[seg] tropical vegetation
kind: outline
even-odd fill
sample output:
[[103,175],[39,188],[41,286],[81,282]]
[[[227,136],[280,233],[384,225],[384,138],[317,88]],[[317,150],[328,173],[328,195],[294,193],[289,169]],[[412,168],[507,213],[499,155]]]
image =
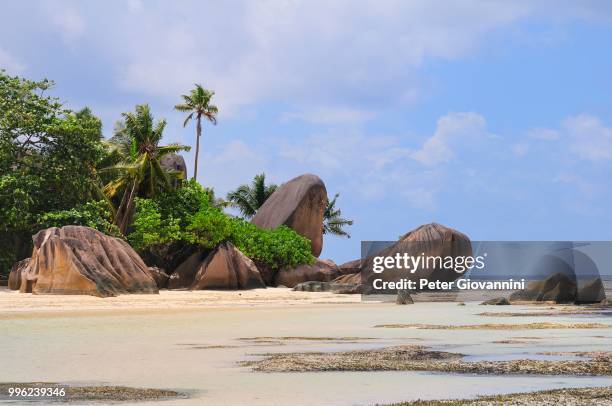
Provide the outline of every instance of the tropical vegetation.
[[193,245],[205,250],[210,250],[223,241],[229,241],[254,261],[261,263],[272,269],[291,267],[306,263],[312,263],[314,259],[311,254],[310,241],[285,226],[272,230],[264,230],[242,219],[228,216],[212,204],[207,191],[193,180],[185,183],[177,192],[162,194],[153,199],[137,199],[132,232],[127,239],[139,252],[150,249],[160,244],[170,244],[178,242]]
[[227,199],[233,207],[238,208],[243,217],[248,218],[246,219],[253,217],[257,211],[274,192],[279,187],[275,184],[266,185],[265,180],[265,173],[262,173],[255,176],[251,184],[250,185],[246,184],[240,185],[236,190],[232,191],[227,194]]
[[215,92],[205,89],[201,84],[196,84],[194,89],[187,95],[182,95],[183,103],[175,105],[175,110],[183,112],[188,112],[183,124],[184,128],[188,124],[190,120],[194,119],[196,123],[196,148],[194,166],[194,172],[193,179],[196,180],[198,172],[199,153],[200,139],[202,131],[202,117],[216,126],[218,110],[217,106],[211,104],[211,100]]
[[[44,228],[78,225],[91,227],[126,240],[152,265],[169,258],[183,258],[198,250],[209,251],[220,242],[229,241],[257,263],[276,269],[314,262],[309,241],[285,226],[272,230],[263,230],[241,218],[233,217],[222,211],[230,204],[236,205],[248,219],[275,190],[276,185],[265,185],[265,174],[257,175],[251,186],[238,188],[228,202],[214,196],[214,189],[204,187],[195,180],[182,180],[182,174],[164,166],[161,161],[165,156],[190,149],[183,145],[162,143],[166,120],[155,120],[148,104],[137,105],[134,111],[123,113],[110,139],[103,138],[101,121],[87,108],[76,111],[67,108],[59,99],[48,94],[54,83],[48,80],[36,81],[8,75],[0,69],[0,275],[6,275],[11,265],[31,253],[32,235]],[[202,118],[216,124],[217,107],[209,103],[214,93],[197,85],[190,95],[183,96],[184,103],[176,106],[177,110],[190,112],[183,124],[196,120],[196,173]]]
[[5,272],[16,260],[26,257],[31,249],[31,236],[45,225],[45,213],[76,209],[89,202],[105,201],[97,169],[107,154],[103,142],[101,121],[88,109],[73,111],[65,107],[58,99],[47,94],[53,83],[47,80],[35,81],[7,75],[4,71],[0,71],[0,272]]
[[328,200],[324,214],[323,225],[323,234],[330,234],[350,238],[350,234],[344,230],[345,226],[350,226],[353,224],[353,220],[346,219],[342,217],[341,209],[336,208],[336,201],[340,194],[336,193],[333,198]]
[[155,123],[148,105],[136,105],[135,112],[122,113],[123,121],[116,127],[115,134],[110,143],[112,150],[119,158],[119,163],[102,169],[106,172],[113,172],[117,175],[104,187],[104,192],[108,198],[119,202],[115,216],[115,223],[121,232],[125,234],[131,219],[135,197],[153,197],[162,192],[167,192],[173,189],[172,179],[180,179],[183,173],[162,168],[161,159],[166,155],[191,149],[186,146],[178,144],[172,144],[164,146],[159,145],[167,122],[163,119]]

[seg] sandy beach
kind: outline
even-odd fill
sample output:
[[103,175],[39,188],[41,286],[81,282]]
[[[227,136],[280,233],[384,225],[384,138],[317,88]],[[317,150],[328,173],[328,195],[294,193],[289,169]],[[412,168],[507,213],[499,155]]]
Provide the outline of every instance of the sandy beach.
[[14,313],[19,313],[19,317],[28,317],[25,313],[50,313],[59,312],[63,314],[75,312],[100,311],[140,312],[145,310],[150,311],[177,310],[204,310],[210,308],[226,307],[277,306],[289,306],[309,304],[334,304],[357,303],[361,302],[361,295],[340,295],[329,292],[295,292],[288,288],[277,288],[236,291],[202,290],[198,291],[178,290],[161,290],[159,294],[135,294],[104,298],[84,295],[43,295],[21,294],[17,291],[10,291],[5,288],[0,288],[0,318],[17,317]]
[[[466,354],[465,361],[528,359],[564,359],[564,355],[541,355],[546,352],[609,351],[612,334],[609,314],[563,315],[571,306],[552,306],[560,314],[553,316],[536,315],[551,306],[481,306],[474,301],[460,307],[455,303],[418,303],[408,306],[360,301],[360,296],[325,293],[295,292],[288,289],[267,289],[239,292],[203,291],[163,291],[158,295],[129,295],[103,299],[85,296],[36,296],[0,290],[1,357],[0,382],[46,381],[77,385],[118,385],[175,390],[187,394],[188,398],[138,404],[246,404],[373,404],[425,399],[462,398],[483,395],[575,387],[607,386],[612,384],[610,376],[522,375],[462,374],[420,371],[333,372],[257,372],[244,365],[244,361],[259,360],[267,353],[367,350],[400,345],[422,345],[435,350]],[[376,325],[410,324],[461,325],[493,323],[513,324],[553,322],[562,325],[580,323],[597,324],[598,328],[496,329],[469,329],[377,328]],[[536,316],[493,318],[480,312],[507,312],[509,308],[515,313],[535,312]]]

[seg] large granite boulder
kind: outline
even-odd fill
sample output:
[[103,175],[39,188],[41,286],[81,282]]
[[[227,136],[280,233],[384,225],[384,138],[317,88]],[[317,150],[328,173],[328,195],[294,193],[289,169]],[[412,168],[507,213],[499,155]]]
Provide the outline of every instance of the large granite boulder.
[[254,262],[228,241],[220,244],[207,255],[200,252],[194,254],[181,264],[170,278],[168,285],[169,289],[176,289],[185,288],[193,290],[216,289],[226,289],[231,290],[265,288],[265,284]]
[[265,202],[259,209],[252,220],[253,224],[266,229],[273,229],[284,224],[311,241],[312,254],[316,257],[320,255],[323,244],[323,217],[327,202],[327,193],[324,183],[317,175],[306,174],[295,178],[281,185]]
[[106,235],[92,228],[80,226],[65,226],[61,228],[54,227],[42,230],[33,236],[34,249],[29,264],[21,273],[20,291],[38,294],[78,294],[105,297],[126,293],[159,293],[155,280],[148,274],[146,265],[134,250],[123,240]]
[[17,262],[13,265],[9,274],[8,285],[8,289],[13,290],[19,290],[21,286],[22,276],[22,272],[27,269],[28,265],[30,261],[30,257],[25,259]]
[[265,284],[258,270],[252,260],[247,257],[231,243],[225,242],[216,247],[206,258],[201,264],[190,289],[194,290],[211,289],[228,289],[232,290],[243,289],[265,288]]
[[420,226],[401,237],[396,243],[373,254],[362,260],[362,277],[365,269],[369,285],[372,279],[383,277],[387,281],[394,281],[404,278],[416,280],[423,278],[433,281],[437,280],[447,282],[454,281],[463,275],[462,270],[446,269],[435,264],[430,267],[420,267],[413,274],[403,269],[388,269],[380,274],[372,274],[374,256],[393,256],[406,253],[411,256],[440,257],[444,258],[451,257],[472,256],[472,248],[470,240],[466,235],[454,229],[435,223],[431,223]]
[[304,264],[292,269],[284,269],[277,272],[274,279],[274,286],[283,285],[292,288],[301,283],[310,281],[329,282],[337,278],[340,274],[339,268],[330,260],[323,260],[317,259],[314,264]]
[[562,272],[558,272],[542,280],[538,280],[530,281],[525,289],[512,293],[509,298],[510,302],[552,302],[561,304],[564,303],[572,303],[576,300],[577,288],[575,277]]
[[169,280],[167,285],[168,289],[188,289],[193,283],[201,264],[207,258],[207,253],[199,251],[190,256],[181,264],[180,264],[170,276]]
[[581,304],[588,303],[598,303],[605,298],[605,290],[596,264],[587,256],[578,250],[572,249],[564,249],[542,256],[531,271],[533,276],[525,289],[513,293],[509,298],[511,302],[519,302],[523,301],[536,302],[573,303]]
[[594,278],[583,283],[578,282],[576,301],[578,303],[596,303],[600,302],[606,298],[605,289],[601,277],[598,276]]

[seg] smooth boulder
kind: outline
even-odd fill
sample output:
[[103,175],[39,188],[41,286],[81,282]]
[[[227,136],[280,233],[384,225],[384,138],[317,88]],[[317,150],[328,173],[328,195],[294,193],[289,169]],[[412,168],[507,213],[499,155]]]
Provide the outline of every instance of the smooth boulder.
[[54,227],[42,230],[33,236],[33,252],[28,266],[22,271],[20,291],[38,294],[68,294],[91,295],[101,297],[114,296],[125,293],[158,293],[156,282],[147,271],[147,266],[134,250],[123,240],[106,235],[92,228],[80,226],[65,226],[61,228]]
[[408,290],[398,290],[396,298],[396,304],[402,305],[413,304],[414,304],[414,302]]
[[201,264],[206,258],[207,254],[200,251],[198,251],[187,258],[184,262],[180,264],[170,276],[168,283],[168,289],[188,289],[193,283]]
[[295,291],[322,292],[331,292],[341,294],[357,294],[361,293],[361,285],[348,284],[329,282],[310,281],[308,282],[304,282],[297,285],[292,289]]
[[25,259],[17,262],[11,267],[8,280],[8,286],[7,284],[9,290],[19,290],[21,286],[22,276],[22,272],[27,269],[28,265],[30,261],[30,257]]
[[525,289],[517,291],[511,294],[509,298],[510,302],[552,302],[560,304],[573,303],[576,299],[577,287],[574,275],[569,275],[562,272],[557,272],[542,280],[530,281]]
[[279,270],[274,277],[274,286],[283,285],[292,288],[301,283],[310,281],[325,282],[331,282],[341,274],[337,266],[333,261],[317,259],[314,264],[307,264],[301,265],[295,268]]
[[394,257],[398,254],[407,254],[413,256],[436,257],[461,257],[472,256],[472,248],[470,239],[464,234],[454,229],[435,223],[431,223],[420,226],[404,235],[394,244],[375,253],[362,260],[361,264],[362,274],[367,276],[368,285],[372,286],[372,280],[381,277],[386,281],[396,281],[404,278],[417,281],[422,278],[434,281],[452,282],[464,274],[458,270],[440,268],[437,263],[429,268],[421,267],[414,272],[403,269],[390,268],[380,274],[372,273],[375,256],[387,256]]
[[324,183],[318,176],[311,174],[304,174],[289,181],[278,187],[259,209],[253,218],[252,223],[262,228],[269,229],[274,229],[281,225],[286,225],[311,241],[311,252],[316,258],[320,255],[323,245],[323,217],[327,202],[327,193]]
[[507,298],[503,297],[499,297],[497,298],[493,298],[482,302],[481,305],[509,305],[511,304]]
[[578,283],[576,303],[595,303],[600,302],[606,298],[605,289],[601,277],[598,276],[582,284]]
[[254,262],[245,255],[232,244],[227,241],[217,246],[206,258],[200,265],[190,288],[192,290],[215,289],[227,289],[231,290],[246,289],[265,288],[265,284]]

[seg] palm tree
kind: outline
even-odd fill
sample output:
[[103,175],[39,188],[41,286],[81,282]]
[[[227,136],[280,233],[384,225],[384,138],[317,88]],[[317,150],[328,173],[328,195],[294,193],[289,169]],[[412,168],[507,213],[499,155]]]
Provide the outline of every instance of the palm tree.
[[350,235],[344,230],[344,226],[350,226],[353,224],[353,220],[345,219],[341,217],[341,210],[335,208],[336,201],[339,196],[338,192],[331,201],[328,198],[328,202],[324,213],[323,228],[323,234],[331,234],[340,236],[344,236],[350,239]]
[[235,207],[237,207],[245,218],[250,218],[254,216],[257,211],[272,194],[277,188],[276,184],[265,185],[265,173],[262,173],[255,176],[250,186],[246,184],[239,186],[236,190],[232,191],[227,194],[227,200]]
[[202,130],[201,120],[202,116],[216,126],[217,118],[218,109],[216,105],[210,104],[211,100],[215,93],[202,87],[200,84],[195,84],[195,88],[191,90],[190,95],[182,95],[184,103],[175,105],[175,109],[182,112],[189,112],[183,123],[184,128],[195,115],[196,125],[196,148],[193,179],[197,179],[197,175],[199,154],[199,143]]
[[163,156],[185,150],[190,150],[188,146],[177,144],[172,144],[165,146],[159,145],[167,121],[162,120],[155,123],[148,105],[136,105],[135,112],[123,113],[123,121],[115,128],[115,134],[109,143],[118,162],[102,170],[113,177],[104,188],[104,193],[111,199],[118,200],[118,196],[122,193],[116,213],[115,222],[122,233],[126,232],[131,216],[135,198],[139,196],[150,198],[163,191],[168,191],[172,189],[172,180],[182,178],[183,172],[168,170],[162,167],[160,161]]

